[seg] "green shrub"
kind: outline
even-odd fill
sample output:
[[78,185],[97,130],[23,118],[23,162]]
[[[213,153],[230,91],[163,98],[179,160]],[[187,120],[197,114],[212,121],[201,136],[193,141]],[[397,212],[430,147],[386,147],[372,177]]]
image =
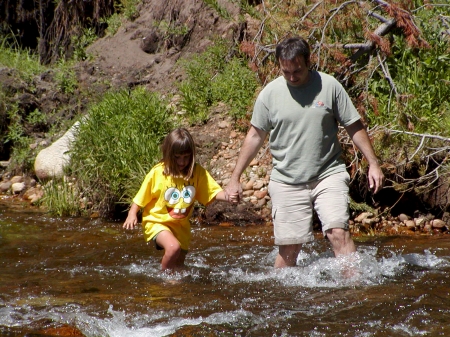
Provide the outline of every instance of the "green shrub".
[[244,118],[247,112],[252,105],[255,97],[255,93],[258,86],[255,75],[246,65],[243,59],[233,58],[225,67],[224,72],[219,73],[212,83],[213,100],[216,102],[222,101],[230,106],[230,114],[236,119]]
[[203,53],[195,56],[191,60],[182,62],[181,65],[186,71],[187,77],[185,81],[180,84],[181,99],[181,106],[186,112],[191,123],[204,123],[208,118],[210,106],[211,107],[220,102],[226,103],[230,109],[230,113],[235,119],[242,118],[247,113],[248,109],[251,105],[258,83],[257,76],[247,66],[244,60],[236,55],[232,57],[233,53],[230,51],[230,44],[223,40],[218,40]]
[[107,18],[102,20],[101,21],[106,23],[107,25],[106,34],[111,36],[115,35],[118,30],[122,24],[122,16],[117,13],[114,13],[114,14]]
[[97,38],[94,28],[85,28],[80,36],[76,35],[71,38],[73,47],[74,48],[73,55],[74,60],[81,61],[85,60],[89,57],[86,52],[86,48],[94,42]]
[[425,40],[430,44],[430,48],[413,49],[407,46],[403,36],[394,36],[394,42],[392,46],[392,54],[385,60],[399,96],[396,96],[380,68],[369,81],[369,91],[376,98],[378,111],[371,110],[370,118],[372,124],[389,125],[394,128],[399,128],[417,132],[450,135],[450,104],[448,98],[450,94],[450,44],[447,37],[434,27],[437,14],[431,10],[419,11],[419,25],[424,35]]
[[60,91],[66,94],[73,94],[78,86],[78,81],[74,70],[71,62],[67,62],[61,59],[58,63],[56,71],[55,77],[58,87]]
[[124,90],[114,93],[107,93],[102,101],[90,109],[87,117],[81,122],[77,136],[71,147],[71,160],[69,173],[77,178],[77,182],[80,190],[93,209],[97,209],[102,214],[106,215],[115,208],[116,203],[130,203],[150,168],[160,159],[160,150],[159,146],[163,138],[175,125],[164,102],[156,94],[148,92],[145,88],[138,88],[132,91]]

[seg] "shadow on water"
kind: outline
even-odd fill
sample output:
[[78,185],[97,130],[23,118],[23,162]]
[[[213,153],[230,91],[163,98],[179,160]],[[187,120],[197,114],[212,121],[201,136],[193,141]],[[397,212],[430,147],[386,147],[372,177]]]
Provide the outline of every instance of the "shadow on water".
[[271,226],[221,227],[195,226],[186,270],[171,275],[159,272],[161,253],[145,243],[139,229],[128,233],[122,230],[121,223],[79,218],[52,218],[39,211],[15,209],[0,204],[0,336],[46,336],[37,332],[59,325],[74,327],[86,337],[158,336],[450,336],[450,303],[448,273],[450,269],[450,236],[374,237],[364,241],[356,241],[359,253],[344,259],[333,259],[327,242],[318,235],[317,240],[302,247],[297,267],[275,271],[272,267],[275,256]]

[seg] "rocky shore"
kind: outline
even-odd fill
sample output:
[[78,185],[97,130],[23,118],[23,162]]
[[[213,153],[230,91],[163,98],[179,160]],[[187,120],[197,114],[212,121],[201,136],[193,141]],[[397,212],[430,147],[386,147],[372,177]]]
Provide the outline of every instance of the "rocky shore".
[[[267,190],[272,167],[270,153],[267,145],[264,145],[241,177],[243,192],[243,201],[237,206],[232,206],[216,203],[211,206],[205,219],[206,222],[223,226],[230,226],[246,224],[262,224],[271,225],[271,200]],[[230,119],[218,113],[208,123],[208,127],[200,126],[190,128],[198,147],[198,161],[208,169],[221,186],[227,186],[246,133],[234,130]],[[350,223],[350,229],[353,235],[433,235],[450,233],[450,214],[446,211],[440,219],[431,214],[421,214],[417,211],[407,214],[401,214],[395,217],[377,210],[373,212],[359,212],[353,211]],[[27,202],[32,206],[37,205],[44,195],[44,189],[37,179],[29,176],[13,176],[8,170],[8,162],[0,162],[1,171],[0,192],[3,200],[21,200]],[[316,220],[314,226],[316,230],[320,230],[320,223]]]

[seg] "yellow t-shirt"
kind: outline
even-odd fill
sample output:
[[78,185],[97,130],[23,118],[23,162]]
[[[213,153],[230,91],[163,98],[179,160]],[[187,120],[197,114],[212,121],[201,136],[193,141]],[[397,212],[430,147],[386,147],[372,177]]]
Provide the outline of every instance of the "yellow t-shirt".
[[193,211],[194,201],[197,201],[205,206],[213,200],[214,198],[222,189],[206,170],[200,164],[195,164],[193,177],[188,181],[178,178],[163,175],[164,163],[159,163],[152,168],[145,178],[140,189],[133,200],[134,203],[143,208],[142,221],[143,228],[146,241],[151,241],[161,230],[170,230],[179,241],[182,249],[188,250],[191,235],[189,219]]

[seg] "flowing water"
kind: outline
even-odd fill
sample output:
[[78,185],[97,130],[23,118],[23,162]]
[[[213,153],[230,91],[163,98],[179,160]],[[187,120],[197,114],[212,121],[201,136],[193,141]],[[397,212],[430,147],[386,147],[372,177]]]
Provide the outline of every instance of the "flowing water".
[[319,234],[315,242],[304,245],[300,253],[297,267],[274,271],[272,266],[276,252],[270,226],[227,227],[211,226],[194,226],[191,250],[186,259],[187,270],[171,274],[160,272],[159,266],[162,253],[144,242],[140,230],[123,231],[120,223],[81,218],[53,218],[44,213],[0,204],[0,336],[45,336],[36,332],[51,326],[61,325],[75,327],[87,337],[187,336],[450,336],[450,291],[448,273],[450,269],[450,236],[375,237],[364,240],[356,238],[358,254],[346,259],[334,259],[327,243]]

